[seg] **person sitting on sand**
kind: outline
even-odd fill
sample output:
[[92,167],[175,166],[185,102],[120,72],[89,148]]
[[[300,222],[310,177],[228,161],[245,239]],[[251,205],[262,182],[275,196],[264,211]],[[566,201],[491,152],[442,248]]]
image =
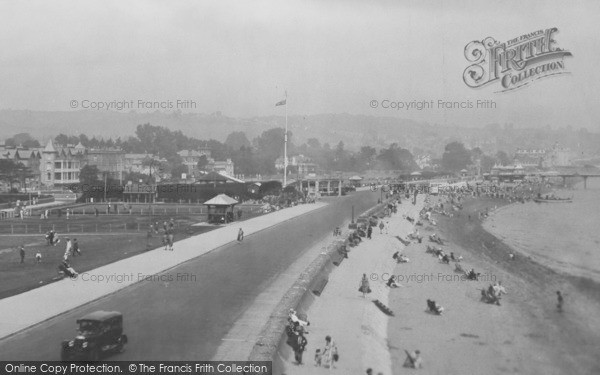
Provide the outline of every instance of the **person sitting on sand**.
[[409,368],[413,368],[417,369],[422,368],[422,360],[420,356],[420,352],[421,351],[417,350],[412,353],[411,353],[406,350],[405,351],[407,357],[405,361],[403,366]]
[[386,284],[388,287],[393,288],[397,288],[400,286],[396,283],[395,278],[395,276],[391,275]]
[[475,272],[473,268],[467,273],[467,278],[470,280],[477,280],[477,276],[478,276]]
[[507,294],[507,292],[505,288],[502,285],[501,281],[497,281],[493,286],[493,289],[496,296],[500,297],[503,294]]

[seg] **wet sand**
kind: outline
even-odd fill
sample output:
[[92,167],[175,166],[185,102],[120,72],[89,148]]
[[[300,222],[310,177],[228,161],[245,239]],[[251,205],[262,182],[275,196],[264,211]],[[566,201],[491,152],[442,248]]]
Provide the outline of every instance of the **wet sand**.
[[[589,279],[561,274],[515,251],[516,260],[511,261],[508,254],[514,250],[484,229],[477,217],[477,212],[505,204],[502,200],[484,199],[478,200],[470,199],[464,203],[464,209],[452,218],[434,215],[439,227],[421,227],[421,233],[425,237],[422,244],[411,244],[405,252],[412,262],[396,266],[395,273],[405,276],[401,288],[390,290],[390,307],[397,313],[388,326],[388,338],[394,374],[403,374],[412,371],[402,367],[405,357],[404,350],[420,349],[424,360],[424,368],[419,373],[442,374],[501,374],[508,373],[531,374],[585,374],[600,373],[600,317],[596,314],[600,309],[600,286]],[[477,281],[454,281],[454,264],[445,265],[424,251],[428,243],[427,237],[433,232],[450,241],[443,249],[463,256],[462,266],[466,269],[473,268],[483,276]],[[480,290],[498,279],[509,290],[500,307],[480,302]],[[425,313],[426,299],[433,299],[446,308],[442,317]],[[564,312],[556,312],[556,290],[561,290],[565,298]]]

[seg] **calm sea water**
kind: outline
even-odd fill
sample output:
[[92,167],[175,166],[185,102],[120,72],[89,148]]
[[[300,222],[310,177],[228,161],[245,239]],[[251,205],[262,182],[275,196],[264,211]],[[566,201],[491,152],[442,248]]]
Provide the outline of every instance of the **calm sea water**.
[[516,204],[502,209],[485,222],[484,227],[489,231],[523,254],[527,254],[540,263],[561,272],[579,276],[587,277],[600,282],[600,178],[588,183],[588,190],[577,190],[559,193],[563,196],[574,196],[573,203],[536,203]]

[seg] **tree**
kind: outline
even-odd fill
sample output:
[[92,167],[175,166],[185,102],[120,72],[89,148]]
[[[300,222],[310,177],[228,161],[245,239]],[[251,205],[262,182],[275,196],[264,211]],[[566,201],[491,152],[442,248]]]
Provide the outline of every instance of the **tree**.
[[98,186],[101,182],[99,178],[100,173],[101,173],[96,165],[87,165],[80,169],[79,178],[81,186],[82,185],[94,186]]
[[398,170],[402,170],[407,171],[417,169],[418,167],[415,162],[413,157],[409,150],[399,147],[397,143],[393,143],[386,149],[382,149],[376,159],[381,163],[381,168],[385,169]]
[[504,166],[511,164],[510,158],[509,157],[505,151],[498,151],[496,155],[496,158],[501,165],[506,165]]
[[471,156],[470,152],[466,149],[462,143],[458,142],[451,142],[445,146],[445,151],[442,157],[442,167],[447,170],[456,172],[466,168],[467,166],[471,164]]
[[21,146],[27,148],[40,147],[40,142],[35,139],[28,133],[19,133],[10,138],[6,139],[5,144],[10,147],[16,147]]
[[247,137],[245,133],[240,131],[236,131],[229,134],[226,139],[225,144],[234,151],[238,150],[242,147],[251,147],[251,144]]
[[12,192],[13,188],[13,183],[16,182],[23,183],[25,177],[33,175],[29,169],[22,164],[9,159],[0,159],[0,180],[4,181],[8,183]]
[[202,171],[205,170],[205,169],[208,164],[208,157],[205,155],[201,155],[197,163],[197,169]]
[[176,179],[180,179],[183,173],[188,173],[188,167],[181,163],[172,167],[171,172],[172,177]]

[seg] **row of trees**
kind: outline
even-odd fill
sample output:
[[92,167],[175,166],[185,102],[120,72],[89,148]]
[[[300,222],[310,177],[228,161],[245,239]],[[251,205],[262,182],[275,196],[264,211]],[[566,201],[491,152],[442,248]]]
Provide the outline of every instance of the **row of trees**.
[[[215,140],[201,140],[185,136],[181,131],[172,131],[164,127],[145,124],[137,126],[135,136],[131,136],[124,140],[117,138],[117,140],[89,138],[83,134],[79,136],[58,135],[55,139],[55,143],[64,145],[81,143],[87,148],[118,147],[129,153],[147,153],[156,155],[166,159],[168,163],[160,168],[175,175],[187,171],[177,152],[181,150],[196,150],[202,147],[210,147],[212,156],[216,160],[232,159],[236,168],[236,173],[246,175],[263,174],[276,174],[275,161],[283,155],[284,141],[284,129],[280,128],[269,129],[250,141],[244,132],[232,132],[223,143]],[[306,143],[297,146],[293,141],[293,133],[288,131],[288,155],[301,154],[309,158],[323,170],[334,171],[353,171],[360,172],[369,169],[413,170],[417,168],[412,155],[408,150],[401,148],[395,143],[378,152],[375,148],[368,146],[363,147],[357,152],[346,150],[343,142],[339,142],[334,148],[327,143],[322,145],[317,138],[308,139]],[[198,168],[202,169],[208,162],[204,159],[199,162]]]
[[440,161],[441,166],[445,171],[456,172],[469,167],[475,164],[479,163],[480,167],[483,172],[489,172],[495,164],[506,165],[511,164],[511,160],[505,151],[498,151],[495,156],[485,155],[479,147],[469,150],[460,142],[451,142],[445,146],[444,153]]

